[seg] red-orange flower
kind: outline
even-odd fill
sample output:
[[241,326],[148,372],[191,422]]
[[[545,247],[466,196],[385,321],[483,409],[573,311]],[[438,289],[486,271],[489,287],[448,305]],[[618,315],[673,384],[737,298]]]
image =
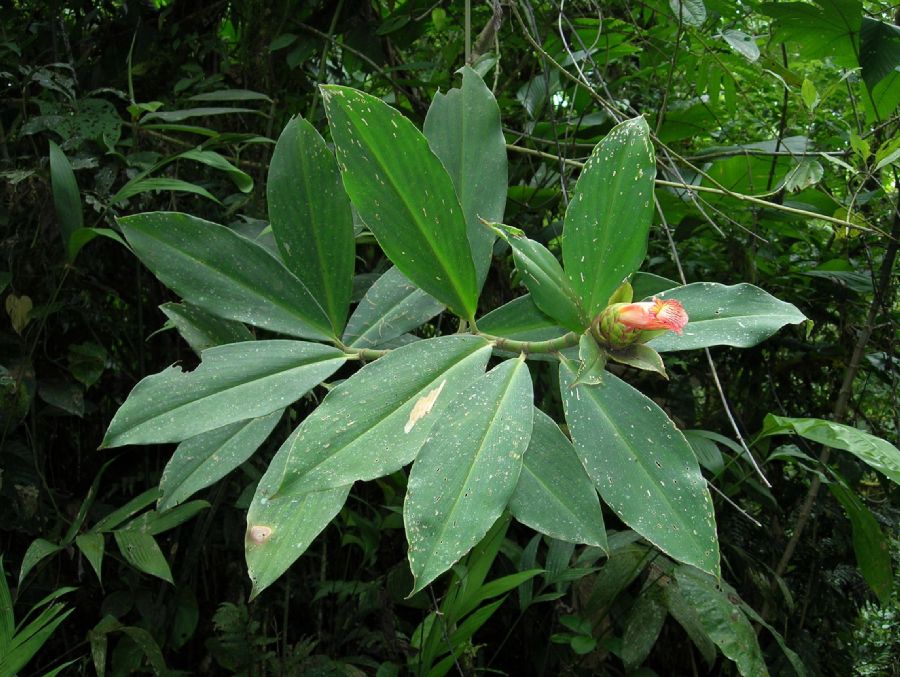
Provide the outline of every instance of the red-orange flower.
[[635,343],[644,343],[668,330],[681,334],[688,321],[688,315],[680,302],[673,299],[661,300],[654,297],[651,302],[619,303],[608,306],[592,323],[592,330],[595,337],[601,344],[613,350],[623,349]]
[[641,302],[626,304],[618,308],[616,320],[630,329],[648,330],[671,330],[680,335],[689,318],[681,303],[675,299],[661,300],[655,297],[651,302]]

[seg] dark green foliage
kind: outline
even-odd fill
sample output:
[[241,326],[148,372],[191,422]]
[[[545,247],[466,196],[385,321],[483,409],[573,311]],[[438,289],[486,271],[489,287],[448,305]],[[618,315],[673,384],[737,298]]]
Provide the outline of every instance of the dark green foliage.
[[[235,322],[261,307],[220,319],[200,302],[183,306],[129,251],[115,218],[150,211],[179,211],[229,228],[228,239],[283,269],[267,220],[267,181],[276,141],[291,117],[303,115],[305,135],[333,144],[318,83],[352,87],[389,102],[421,129],[458,190],[470,148],[435,136],[431,99],[460,85],[466,50],[463,2],[252,0],[225,2],[25,2],[6,3],[0,17],[0,285],[6,315],[0,333],[0,547],[15,614],[0,607],[0,632],[32,608],[53,609],[43,647],[19,674],[104,674],[457,674],[489,669],[511,674],[619,674],[642,667],[660,674],[735,674],[741,664],[789,675],[800,662],[810,674],[889,674],[897,659],[897,585],[886,550],[897,539],[898,489],[847,439],[823,455],[822,438],[786,421],[834,420],[891,442],[898,436],[896,253],[900,238],[898,21],[888,3],[839,1],[750,5],[724,0],[619,2],[593,6],[542,2],[472,3],[472,68],[496,97],[508,147],[509,189],[505,215],[463,199],[453,242],[476,241],[484,257],[493,236],[481,233],[472,215],[518,227],[542,255],[568,261],[580,256],[562,237],[569,200],[593,147],[623,119],[645,116],[657,160],[656,210],[641,204],[637,220],[652,219],[648,250],[636,245],[624,267],[599,276],[590,309],[601,308],[622,277],[640,266],[648,296],[684,282],[749,283],[798,308],[811,322],[789,326],[754,348],[713,347],[714,374],[702,352],[665,352],[667,377],[614,364],[610,366],[691,434],[688,438],[713,492],[724,581],[722,586],[667,558],[606,509],[608,550],[553,540],[504,517],[450,573],[413,595],[402,522],[408,469],[355,485],[335,518],[298,561],[253,601],[244,556],[246,510],[279,444],[327,395],[318,387],[289,407],[261,448],[233,450],[229,475],[208,471],[194,482],[200,494],[155,504],[174,445],[98,450],[110,421],[137,382],[174,364],[193,371],[200,350],[239,340],[276,338],[270,313],[251,330]],[[478,321],[480,330],[522,340],[554,339],[581,309],[551,320],[529,301],[515,300],[515,333],[484,316],[532,289],[521,259],[498,241],[488,272],[480,259],[451,295],[435,300],[400,281],[385,308],[409,301],[413,320],[376,346],[377,319],[351,307],[346,343],[390,348],[457,330],[442,303]],[[394,246],[352,213],[356,252],[353,286],[352,304],[391,267],[378,243]],[[529,361],[535,405],[563,421],[557,365]],[[340,333],[350,292],[345,282],[298,335]],[[297,282],[317,286],[300,255],[286,262]],[[403,272],[418,285],[440,270],[425,265]],[[446,110],[485,91],[464,88],[444,101]],[[833,485],[804,506],[816,476]],[[334,209],[349,242],[350,215],[343,202]],[[747,460],[745,440],[772,486],[768,488]],[[751,626],[759,631],[761,656],[746,648]],[[316,303],[298,292],[289,300],[312,313]],[[625,220],[611,230],[613,240],[632,230]],[[342,366],[329,386],[358,372]],[[741,636],[715,621],[730,615]],[[437,261],[461,255],[448,244]],[[486,276],[476,313],[472,294]]]

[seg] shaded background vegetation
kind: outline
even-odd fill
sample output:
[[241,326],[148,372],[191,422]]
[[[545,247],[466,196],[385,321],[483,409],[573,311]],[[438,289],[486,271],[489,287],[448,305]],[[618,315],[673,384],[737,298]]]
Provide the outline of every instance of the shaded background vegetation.
[[[389,664],[414,664],[413,631],[444,590],[408,600],[401,507],[403,474],[357,487],[341,514],[283,579],[250,605],[243,555],[244,509],[273,449],[268,447],[203,495],[211,507],[158,537],[176,585],[142,574],[124,560],[107,537],[101,584],[81,549],[70,543],[15,584],[27,550],[37,537],[58,544],[95,486],[84,529],[157,484],[171,447],[96,451],[106,426],[134,383],[176,361],[191,367],[198,361],[157,307],[175,299],[114,239],[101,234],[69,258],[60,235],[71,227],[50,186],[49,141],[59,145],[75,169],[85,227],[114,229],[116,215],[163,209],[189,212],[265,239],[265,175],[274,140],[291,115],[301,114],[326,131],[316,83],[335,81],[382,96],[421,125],[433,94],[459,83],[454,73],[467,59],[464,2],[298,2],[4,2],[0,5],[0,225],[0,278],[8,313],[0,332],[0,551],[15,594],[17,616],[60,586],[77,586],[66,599],[73,608],[23,674],[40,674],[70,660],[69,672],[91,674],[105,645],[109,674],[150,671],[155,664],[187,673],[322,674],[392,674]],[[891,441],[897,438],[897,306],[892,285],[900,222],[896,176],[900,57],[895,33],[875,39],[838,26],[824,43],[777,23],[779,12],[723,0],[679,4],[653,1],[612,3],[472,2],[471,57],[500,104],[510,151],[510,189],[505,220],[555,250],[567,196],[581,161],[621,114],[644,113],[657,137],[662,180],[710,185],[698,168],[731,190],[857,225],[851,228],[714,194],[658,189],[667,219],[656,224],[644,270],[673,279],[751,282],[800,308],[813,322],[784,330],[755,349],[713,349],[714,372],[702,352],[669,358],[670,380],[643,375],[634,382],[686,428],[706,430],[707,472],[714,482],[725,579],[788,640],[814,674],[897,673],[896,612],[889,571],[879,604],[859,569],[848,513],[828,491],[810,492],[823,462],[844,478],[882,531],[867,548],[897,544],[897,490],[849,455],[830,455],[798,438],[771,438],[752,447],[773,487],[766,488],[748,466],[716,384],[716,373],[738,427],[750,442],[767,414],[843,420]],[[475,637],[456,670],[496,669],[512,674],[625,674],[622,653],[636,597],[653,566],[616,578],[588,553],[535,542],[526,527],[513,526],[493,565],[495,574],[515,572],[530,541],[539,563],[559,575],[544,577],[548,600],[526,606],[512,594]],[[722,657],[709,666],[670,618],[643,666],[660,674],[732,673],[734,667]],[[520,294],[508,253],[500,248],[479,309],[488,311]],[[373,240],[359,241],[356,300],[386,264]],[[889,4],[840,1],[815,7],[828,20],[843,10],[890,24]],[[235,172],[179,155],[199,146],[229,159]],[[764,630],[759,637],[774,674],[789,670],[777,645]],[[600,640],[594,645],[573,641],[580,633]]]

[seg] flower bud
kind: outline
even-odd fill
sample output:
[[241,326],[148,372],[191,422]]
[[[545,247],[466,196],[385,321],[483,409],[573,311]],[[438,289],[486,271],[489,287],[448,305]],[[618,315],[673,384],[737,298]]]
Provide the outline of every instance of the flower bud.
[[643,343],[668,330],[681,334],[689,318],[681,303],[674,299],[660,300],[654,297],[651,302],[621,303],[608,306],[592,323],[592,333],[600,343],[614,350],[624,348],[635,343]]

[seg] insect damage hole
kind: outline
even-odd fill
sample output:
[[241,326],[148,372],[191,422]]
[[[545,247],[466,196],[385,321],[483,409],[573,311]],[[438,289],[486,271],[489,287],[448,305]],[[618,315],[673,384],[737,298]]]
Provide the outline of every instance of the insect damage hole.
[[414,406],[404,427],[404,433],[408,434],[412,430],[416,423],[427,415],[432,409],[437,399],[446,383],[446,378],[438,386],[419,399]]

